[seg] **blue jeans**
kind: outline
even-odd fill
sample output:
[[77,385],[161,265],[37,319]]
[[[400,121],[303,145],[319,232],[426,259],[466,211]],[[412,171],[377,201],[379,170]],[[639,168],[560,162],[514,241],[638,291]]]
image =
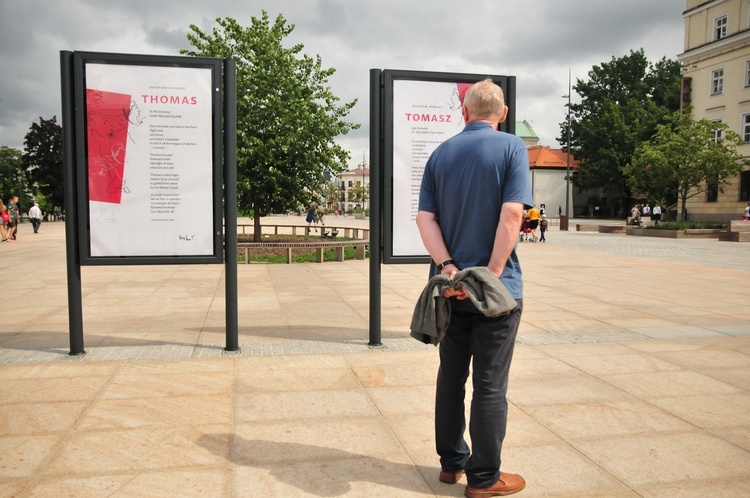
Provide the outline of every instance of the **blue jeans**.
[[[494,318],[484,316],[468,299],[461,301],[451,298],[451,317],[446,336],[439,344],[440,364],[437,380],[435,418],[436,447],[443,470],[453,472],[464,468],[469,486],[480,488],[492,486],[499,479],[500,473],[502,443],[505,436],[508,410],[506,397],[509,371],[524,300],[517,300],[519,306],[508,315]],[[473,394],[471,404],[469,432],[472,444],[471,451],[464,438],[466,425],[464,400],[466,383],[473,356]]]

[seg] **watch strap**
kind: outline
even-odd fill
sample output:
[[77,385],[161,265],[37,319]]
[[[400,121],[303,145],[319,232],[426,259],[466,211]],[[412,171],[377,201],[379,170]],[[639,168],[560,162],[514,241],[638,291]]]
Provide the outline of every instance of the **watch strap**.
[[456,264],[454,260],[453,259],[449,259],[443,262],[438,265],[437,266],[438,271],[441,271],[446,267],[450,265],[454,265]]

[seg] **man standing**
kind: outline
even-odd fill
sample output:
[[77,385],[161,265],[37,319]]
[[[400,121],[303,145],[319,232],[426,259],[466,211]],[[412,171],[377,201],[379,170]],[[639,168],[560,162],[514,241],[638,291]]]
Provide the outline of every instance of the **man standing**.
[[[508,111],[501,88],[488,79],[472,86],[466,93],[462,108],[465,127],[462,132],[446,141],[433,152],[426,165],[421,185],[417,223],[423,242],[431,257],[430,275],[449,274],[452,279],[458,270],[478,266],[485,266],[501,280],[518,304],[510,314],[498,317],[485,317],[469,300],[464,289],[447,289],[443,295],[451,300],[450,322],[445,337],[439,345],[440,365],[437,380],[435,424],[436,447],[441,463],[440,481],[454,484],[466,473],[468,484],[465,491],[467,497],[507,495],[522,490],[526,483],[521,476],[500,471],[502,445],[506,429],[508,375],[522,309],[523,282],[515,249],[524,209],[531,205],[527,150],[522,140],[516,136],[496,131],[498,124],[505,120]],[[465,441],[464,392],[473,356],[473,392],[470,420],[471,450]]]
[[40,209],[37,203],[35,203],[29,211],[29,217],[32,224],[34,233],[38,233],[38,230],[41,224],[42,218],[42,214]]
[[653,209],[652,214],[652,221],[653,219],[655,225],[659,225],[658,224],[661,218],[662,212],[661,206],[657,203]]

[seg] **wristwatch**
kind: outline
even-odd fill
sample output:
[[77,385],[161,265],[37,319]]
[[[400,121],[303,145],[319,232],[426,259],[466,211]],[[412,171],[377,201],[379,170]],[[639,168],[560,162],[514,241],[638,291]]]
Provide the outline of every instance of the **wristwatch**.
[[438,272],[439,271],[441,271],[446,267],[450,265],[456,265],[455,261],[451,259],[449,259],[437,265]]

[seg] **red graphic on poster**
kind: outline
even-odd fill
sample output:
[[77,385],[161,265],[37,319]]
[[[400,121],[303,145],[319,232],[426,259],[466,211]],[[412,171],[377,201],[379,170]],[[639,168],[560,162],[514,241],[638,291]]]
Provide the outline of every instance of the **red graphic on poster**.
[[128,133],[129,118],[131,110],[131,95],[87,89],[87,119],[89,200],[109,203],[120,204],[122,192],[127,191],[123,181]]
[[465,95],[467,91],[473,84],[471,83],[457,83],[457,85],[459,96],[460,102],[463,103]]

